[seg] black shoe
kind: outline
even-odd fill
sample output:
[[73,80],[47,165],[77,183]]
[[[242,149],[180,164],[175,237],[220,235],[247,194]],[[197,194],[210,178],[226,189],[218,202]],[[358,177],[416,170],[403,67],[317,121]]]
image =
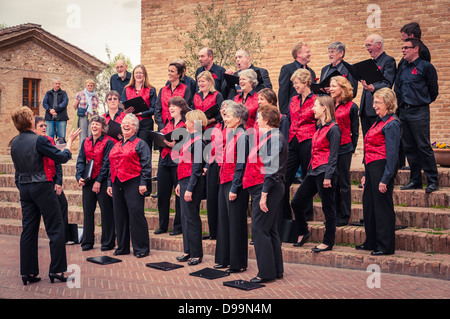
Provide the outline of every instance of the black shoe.
[[230,269],[232,268],[229,269],[225,272],[230,273],[235,273],[242,272],[246,271],[246,268],[236,269]]
[[230,265],[218,264],[212,267],[215,269],[219,269],[228,268],[229,266]]
[[250,282],[255,283],[265,283],[274,281],[276,279],[265,279],[257,277],[255,277],[251,279]]
[[169,233],[170,236],[174,236],[182,234],[182,231],[173,231]]
[[188,253],[187,255],[183,255],[183,256],[176,257],[177,261],[181,262],[185,262],[189,260],[190,259],[190,255]]
[[426,188],[425,192],[427,193],[431,193],[435,191],[439,190],[438,184],[436,183],[431,183],[433,184],[429,184]]
[[303,235],[302,240],[298,242],[293,244],[294,247],[299,247],[303,246],[306,242],[311,236],[311,232],[306,233],[308,234]]
[[150,254],[147,252],[145,253],[138,253],[134,255],[138,258],[142,258],[147,256]]
[[93,249],[93,245],[83,245],[81,246],[82,250],[83,251],[87,251]]
[[312,248],[312,251],[317,253],[319,252],[328,251],[332,250],[333,247],[332,246],[328,246],[325,248],[320,248],[316,247]]
[[418,189],[422,189],[422,185],[421,184],[417,184],[412,182],[411,182],[406,185],[399,188],[402,190]]
[[154,231],[154,234],[158,235],[159,234],[165,233],[168,232],[161,229],[158,229]]
[[355,246],[355,249],[358,250],[374,250],[369,248],[364,244],[362,244],[360,245]]
[[197,265],[201,263],[202,261],[202,257],[198,257],[200,258],[192,258],[188,261],[188,265],[191,266]]
[[283,277],[283,273],[279,274],[277,274],[276,279],[282,279]]
[[121,252],[117,250],[112,254],[116,256],[119,255],[127,255],[131,252]]
[[67,282],[67,277],[64,276],[64,273],[61,274],[61,275],[54,273],[49,273],[49,276],[51,283],[54,283],[54,280],[57,279],[61,282]]
[[110,247],[108,246],[104,246],[106,247],[101,247],[101,251],[108,251],[114,249],[114,246]]
[[385,252],[378,250],[374,250],[376,251],[372,251],[371,254],[371,255],[376,256],[388,255],[392,255],[394,253],[392,252]]
[[35,275],[22,275],[22,281],[24,285],[27,285],[28,282],[31,283],[39,282],[41,279],[39,276],[38,278],[36,273]]

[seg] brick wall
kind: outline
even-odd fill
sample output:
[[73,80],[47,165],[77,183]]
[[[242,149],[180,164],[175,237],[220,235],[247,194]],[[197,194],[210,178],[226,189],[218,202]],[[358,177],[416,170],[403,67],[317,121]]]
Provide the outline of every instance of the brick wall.
[[[293,44],[301,40],[309,44],[313,55],[310,65],[319,75],[322,67],[328,64],[327,49],[329,42],[340,41],[346,44],[346,61],[353,63],[370,58],[364,47],[364,40],[369,33],[377,33],[382,35],[385,41],[385,50],[387,54],[393,56],[397,62],[401,60],[401,49],[400,28],[408,22],[417,21],[422,27],[422,39],[430,49],[432,61],[438,72],[440,89],[440,95],[431,108],[431,141],[445,141],[450,144],[450,127],[446,124],[450,116],[449,100],[450,96],[450,66],[448,51],[450,40],[449,26],[450,22],[450,7],[447,0],[425,1],[408,1],[404,0],[394,1],[334,1],[266,0],[262,1],[244,0],[227,0],[231,14],[241,9],[255,9],[253,23],[255,29],[261,32],[262,43],[267,43],[259,60],[258,66],[268,69],[274,89],[278,92],[278,77],[281,65],[292,62],[291,49]],[[182,31],[191,30],[195,24],[193,11],[198,3],[210,4],[210,0],[202,1],[142,0],[142,26],[141,61],[147,68],[150,74],[152,84],[159,90],[167,80],[167,67],[170,62],[183,54],[183,45],[176,40],[177,28]],[[367,20],[372,13],[366,11],[373,2],[381,8],[379,28],[369,28]],[[359,105],[362,88],[361,84],[355,102]],[[217,6],[221,6],[224,2],[216,1]]]

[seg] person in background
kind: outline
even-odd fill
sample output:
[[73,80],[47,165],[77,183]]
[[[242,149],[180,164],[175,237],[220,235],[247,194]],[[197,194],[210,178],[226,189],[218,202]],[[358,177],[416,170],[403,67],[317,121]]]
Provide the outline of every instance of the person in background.
[[45,119],[47,126],[47,135],[51,137],[55,140],[57,139],[61,139],[65,142],[67,121],[69,120],[67,109],[69,101],[67,94],[64,90],[61,89],[61,81],[55,77],[52,82],[52,89],[46,92],[42,103],[45,110]]
[[128,67],[126,63],[123,59],[120,59],[115,62],[115,69],[117,73],[111,76],[110,81],[110,90],[118,92],[120,94],[122,93],[124,89],[129,83],[131,79],[131,73],[127,71]]
[[[107,126],[112,121],[118,123],[116,124],[121,124],[123,119],[126,114],[123,109],[119,107],[120,99],[120,94],[116,91],[109,91],[106,95],[106,99],[108,110],[105,114],[101,115],[105,118]],[[117,136],[112,137],[108,131],[105,133],[110,137],[114,144],[118,142],[122,137],[121,133]]]
[[[84,141],[85,138],[90,135],[90,119],[98,113],[98,104],[99,102],[97,93],[94,91],[95,83],[93,80],[89,79],[85,81],[85,89],[82,91],[77,93],[73,107],[78,117],[78,126],[81,130],[80,137],[80,142]],[[78,149],[81,150],[81,142]]]
[[251,69],[247,69],[239,72],[239,83],[241,90],[241,92],[235,96],[233,100],[237,103],[242,103],[247,107],[249,112],[249,116],[246,125],[246,129],[253,128],[255,124],[258,107],[258,94],[256,90],[258,84],[257,75],[255,71]]
[[[214,79],[214,86],[216,90],[222,93],[222,85],[224,80],[225,68],[214,63],[214,59],[213,50],[207,47],[203,47],[199,52],[199,61],[200,67],[196,70],[195,77],[197,84],[198,89],[198,75],[205,71],[209,71],[212,75]],[[196,92],[198,91],[196,88]]]

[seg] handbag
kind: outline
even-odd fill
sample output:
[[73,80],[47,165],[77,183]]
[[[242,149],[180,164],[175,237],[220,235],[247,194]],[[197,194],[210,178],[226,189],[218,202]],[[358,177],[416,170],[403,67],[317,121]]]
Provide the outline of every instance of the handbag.
[[77,110],[77,115],[78,117],[82,117],[86,116],[86,109],[81,107],[78,107]]

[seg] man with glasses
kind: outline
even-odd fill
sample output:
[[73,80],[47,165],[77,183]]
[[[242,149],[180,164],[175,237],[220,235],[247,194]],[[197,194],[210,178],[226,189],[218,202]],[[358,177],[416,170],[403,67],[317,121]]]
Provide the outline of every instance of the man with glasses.
[[394,83],[396,72],[396,64],[395,59],[384,52],[383,45],[383,38],[377,34],[370,34],[365,41],[365,46],[372,59],[373,59],[384,76],[385,80],[368,85],[363,79],[361,83],[364,89],[361,96],[360,111],[361,125],[363,136],[364,136],[376,120],[377,116],[373,106],[373,93],[384,87],[391,88]]
[[427,177],[428,185],[426,189],[427,194],[433,192],[439,189],[438,184],[438,174],[436,162],[430,141],[430,110],[429,105],[436,100],[438,93],[438,79],[436,70],[432,64],[420,58],[420,53],[422,45],[421,41],[416,38],[409,38],[404,41],[402,49],[403,59],[406,61],[400,66],[397,78],[395,84],[395,92],[397,96],[398,105],[400,109],[400,118],[403,130],[402,141],[403,147],[411,170],[409,183],[401,188],[402,190],[417,189],[422,189],[422,177],[421,170],[423,169]]
[[115,68],[117,73],[111,76],[110,81],[110,89],[122,94],[124,87],[129,84],[131,77],[131,73],[127,71],[127,65],[125,61],[121,59],[117,60],[115,64]]

